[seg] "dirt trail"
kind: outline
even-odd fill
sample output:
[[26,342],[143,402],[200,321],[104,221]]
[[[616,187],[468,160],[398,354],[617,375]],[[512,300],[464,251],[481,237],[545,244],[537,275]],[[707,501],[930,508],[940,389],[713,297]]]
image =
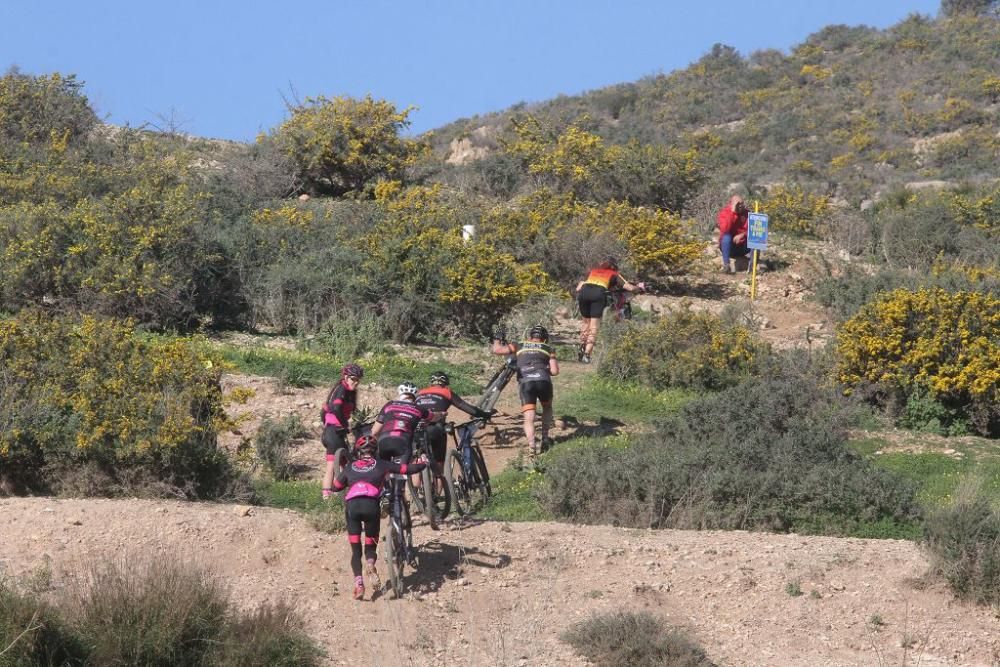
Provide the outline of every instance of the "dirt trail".
[[[946,591],[916,584],[928,565],[913,543],[731,532],[649,531],[542,523],[449,525],[438,533],[419,525],[415,531],[425,565],[406,579],[410,592],[404,600],[352,601],[346,539],[316,532],[297,514],[285,511],[206,504],[128,500],[65,500],[20,498],[0,500],[0,568],[7,575],[28,576],[40,568],[52,568],[51,595],[58,598],[88,563],[135,552],[205,564],[229,585],[236,599],[247,606],[280,599],[292,600],[306,616],[308,631],[329,649],[328,665],[584,665],[558,637],[565,628],[595,611],[648,609],[691,633],[713,659],[724,665],[827,666],[902,664],[904,642],[910,665],[996,665],[1000,659],[1000,620],[988,610],[955,603]],[[786,590],[796,581],[804,594],[793,598]],[[876,628],[869,622],[876,614],[884,623]]]

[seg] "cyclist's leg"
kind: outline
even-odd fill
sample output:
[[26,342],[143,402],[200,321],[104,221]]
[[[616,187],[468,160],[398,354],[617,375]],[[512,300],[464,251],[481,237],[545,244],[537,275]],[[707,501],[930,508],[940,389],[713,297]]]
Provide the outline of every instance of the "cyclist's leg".
[[339,449],[347,446],[343,439],[332,426],[326,426],[323,431],[321,441],[325,448],[326,452],[326,469],[324,475],[322,486],[322,494],[324,499],[328,498],[334,493],[332,489],[335,471],[334,454]]
[[548,447],[550,442],[549,433],[554,421],[554,415],[552,406],[553,392],[552,382],[544,382],[544,386],[540,386],[537,393],[542,409],[541,439],[542,449]]
[[522,382],[519,386],[519,394],[522,406],[523,428],[528,447],[529,455],[534,456],[537,452],[537,444],[535,440],[535,430],[534,423],[536,407],[536,399],[533,382]]
[[345,505],[345,513],[349,543],[351,547],[351,567],[354,578],[354,599],[360,599],[364,593],[364,587],[361,562],[362,551],[361,542],[362,522],[355,511],[355,506],[360,502],[360,498],[349,500]]

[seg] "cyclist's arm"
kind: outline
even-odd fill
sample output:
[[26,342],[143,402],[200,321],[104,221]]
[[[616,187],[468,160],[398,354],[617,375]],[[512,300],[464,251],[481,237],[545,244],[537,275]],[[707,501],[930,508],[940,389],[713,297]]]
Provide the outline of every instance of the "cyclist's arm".
[[341,491],[347,487],[347,478],[345,472],[342,471],[334,480],[333,485],[333,491]]
[[482,418],[488,417],[491,413],[481,409],[469,403],[456,394],[452,393],[452,405],[453,405],[473,417]]
[[552,354],[549,358],[549,371],[551,376],[557,376],[559,373],[559,366],[555,354]]
[[422,472],[427,466],[427,464],[422,462],[412,462],[404,464],[388,463],[387,467],[389,471],[394,474],[404,474],[408,475]]
[[516,349],[514,344],[494,339],[491,352],[497,355],[501,355],[516,354]]
[[579,292],[582,288],[586,281],[582,280],[578,282],[578,283],[574,290],[575,292]]
[[381,412],[376,418],[376,421],[372,424],[371,433],[372,436],[377,438],[384,426],[383,420],[385,418]]
[[622,289],[631,292],[636,292],[644,290],[644,285],[637,283],[632,283],[626,280],[624,277],[620,277]]

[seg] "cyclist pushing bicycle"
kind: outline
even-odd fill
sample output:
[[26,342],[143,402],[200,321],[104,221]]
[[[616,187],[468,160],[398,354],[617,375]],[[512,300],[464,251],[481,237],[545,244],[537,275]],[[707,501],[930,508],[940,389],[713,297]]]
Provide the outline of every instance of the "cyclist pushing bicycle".
[[[502,339],[493,339],[492,353],[499,355],[515,355],[519,385],[519,396],[521,401],[523,418],[523,427],[529,450],[529,455],[533,458],[550,444],[549,430],[554,420],[552,407],[553,391],[552,377],[559,375],[559,366],[554,352],[548,343],[549,335],[545,326],[535,325],[529,332],[527,340],[515,344]],[[541,446],[536,442],[534,420],[538,401],[542,407],[542,421]]]
[[364,555],[366,563],[366,572],[374,594],[381,590],[381,582],[376,567],[377,547],[380,531],[381,512],[379,502],[383,487],[390,474],[410,474],[420,472],[426,467],[426,463],[395,463],[376,459],[377,443],[373,436],[360,436],[354,446],[355,460],[341,471],[333,482],[333,489],[338,492],[347,489],[345,497],[345,510],[348,538],[351,548],[351,566],[355,582],[353,596],[355,600],[363,600],[365,592],[364,578],[362,574],[362,555],[361,536],[364,532]]
[[443,371],[434,371],[430,377],[430,385],[418,391],[415,400],[416,406],[429,410],[430,416],[425,431],[435,467],[435,472],[441,474],[447,453],[447,436],[445,423],[449,408],[454,406],[473,417],[483,419],[489,417],[496,412],[481,409],[467,402],[449,387],[450,377]]

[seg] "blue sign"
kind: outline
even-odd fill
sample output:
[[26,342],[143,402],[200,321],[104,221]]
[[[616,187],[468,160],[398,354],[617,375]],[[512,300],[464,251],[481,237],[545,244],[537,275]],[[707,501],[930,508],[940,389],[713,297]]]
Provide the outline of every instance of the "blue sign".
[[768,228],[769,220],[768,215],[760,213],[748,213],[748,227],[747,248],[757,250],[767,250]]

